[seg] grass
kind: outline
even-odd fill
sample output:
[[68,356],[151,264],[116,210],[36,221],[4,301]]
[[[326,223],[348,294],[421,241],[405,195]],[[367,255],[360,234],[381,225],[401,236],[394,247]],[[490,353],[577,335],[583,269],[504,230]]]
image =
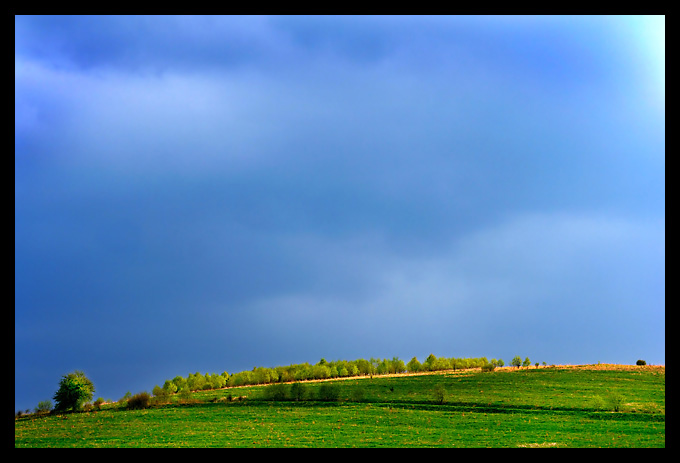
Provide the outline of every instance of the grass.
[[[128,410],[107,406],[96,412],[26,416],[15,420],[15,447],[530,447],[665,447],[665,367],[638,367],[634,369],[541,368],[516,371],[472,372],[393,377],[380,377],[334,381],[339,396],[337,401],[318,401],[321,383],[305,383],[307,401],[267,400],[267,386],[215,390],[195,393],[190,404],[173,403],[143,410]],[[226,401],[228,394],[247,397],[241,401]],[[443,398],[434,393],[443,389]]]

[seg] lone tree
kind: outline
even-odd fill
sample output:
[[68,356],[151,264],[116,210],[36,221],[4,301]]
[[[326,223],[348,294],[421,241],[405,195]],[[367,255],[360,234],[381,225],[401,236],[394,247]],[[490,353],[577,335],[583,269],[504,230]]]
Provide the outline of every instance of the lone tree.
[[82,371],[77,370],[64,376],[63,376],[59,384],[59,388],[54,397],[56,403],[55,407],[55,411],[66,411],[70,409],[74,411],[80,410],[84,404],[92,400],[95,389],[93,384],[85,375]]

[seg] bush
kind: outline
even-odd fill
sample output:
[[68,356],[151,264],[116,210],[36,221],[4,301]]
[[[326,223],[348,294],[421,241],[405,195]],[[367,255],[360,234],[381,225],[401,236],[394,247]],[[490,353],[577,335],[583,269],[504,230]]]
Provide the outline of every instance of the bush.
[[613,392],[608,395],[606,399],[606,403],[609,409],[615,412],[619,412],[621,410],[624,400],[622,396],[615,392]]
[[38,403],[34,410],[35,413],[47,413],[51,411],[52,409],[52,403],[50,400],[46,400]]
[[269,400],[280,401],[286,400],[288,395],[287,392],[287,385],[283,383],[275,383],[264,388],[264,394],[265,398]]
[[494,371],[494,370],[496,366],[494,363],[487,363],[483,365],[482,365],[481,369],[483,372],[487,372]]
[[291,385],[291,391],[290,391],[292,399],[298,401],[304,400],[304,399],[306,395],[306,388],[305,384],[298,382],[296,382]]
[[188,387],[184,387],[186,388],[181,389],[178,394],[181,402],[186,403],[190,402],[192,397],[191,391]]
[[131,397],[127,400],[127,410],[143,409],[148,408],[150,401],[151,397],[148,392],[142,392],[137,394],[136,394]]
[[166,390],[157,385],[156,384],[152,390],[152,395],[155,397],[162,398],[166,398],[168,394]]
[[440,405],[444,403],[445,399],[446,393],[444,386],[441,384],[437,384],[434,389],[433,396],[436,403],[440,404]]
[[334,383],[322,383],[319,388],[319,399],[323,401],[338,401],[340,393],[338,385]]
[[644,360],[637,360],[636,365],[641,366],[642,366],[646,365],[646,361]]
[[365,396],[365,392],[364,388],[358,385],[354,385],[350,390],[351,397],[351,401],[355,402],[359,402],[363,401]]

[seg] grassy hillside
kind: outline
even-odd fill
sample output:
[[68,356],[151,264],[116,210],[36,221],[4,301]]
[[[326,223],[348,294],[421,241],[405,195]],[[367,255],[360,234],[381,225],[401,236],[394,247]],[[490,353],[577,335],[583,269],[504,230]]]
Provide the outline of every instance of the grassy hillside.
[[427,447],[665,447],[665,367],[578,368],[502,369],[492,372],[468,371],[423,375],[364,378],[304,383],[303,400],[293,400],[292,384],[234,388],[197,392],[187,401],[174,397],[166,404],[143,410],[125,410],[114,405],[106,406],[101,411],[58,415],[28,416],[15,420],[15,447]]

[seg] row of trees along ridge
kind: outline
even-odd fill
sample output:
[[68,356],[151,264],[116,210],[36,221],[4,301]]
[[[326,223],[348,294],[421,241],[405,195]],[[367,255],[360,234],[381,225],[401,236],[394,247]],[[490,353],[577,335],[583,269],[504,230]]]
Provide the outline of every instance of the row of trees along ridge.
[[316,364],[303,363],[286,366],[279,366],[272,368],[256,367],[251,370],[232,374],[225,372],[218,374],[190,373],[186,378],[181,376],[166,380],[162,387],[155,385],[154,390],[154,396],[158,393],[175,393],[183,390],[194,391],[239,386],[268,384],[272,383],[339,378],[354,376],[383,375],[407,372],[414,372],[452,370],[482,367],[486,365],[503,366],[504,361],[493,359],[489,362],[486,357],[474,358],[455,358],[437,357],[432,354],[421,364],[415,356],[406,364],[396,356],[391,359],[360,359],[349,361],[345,360],[327,361],[323,358]]

